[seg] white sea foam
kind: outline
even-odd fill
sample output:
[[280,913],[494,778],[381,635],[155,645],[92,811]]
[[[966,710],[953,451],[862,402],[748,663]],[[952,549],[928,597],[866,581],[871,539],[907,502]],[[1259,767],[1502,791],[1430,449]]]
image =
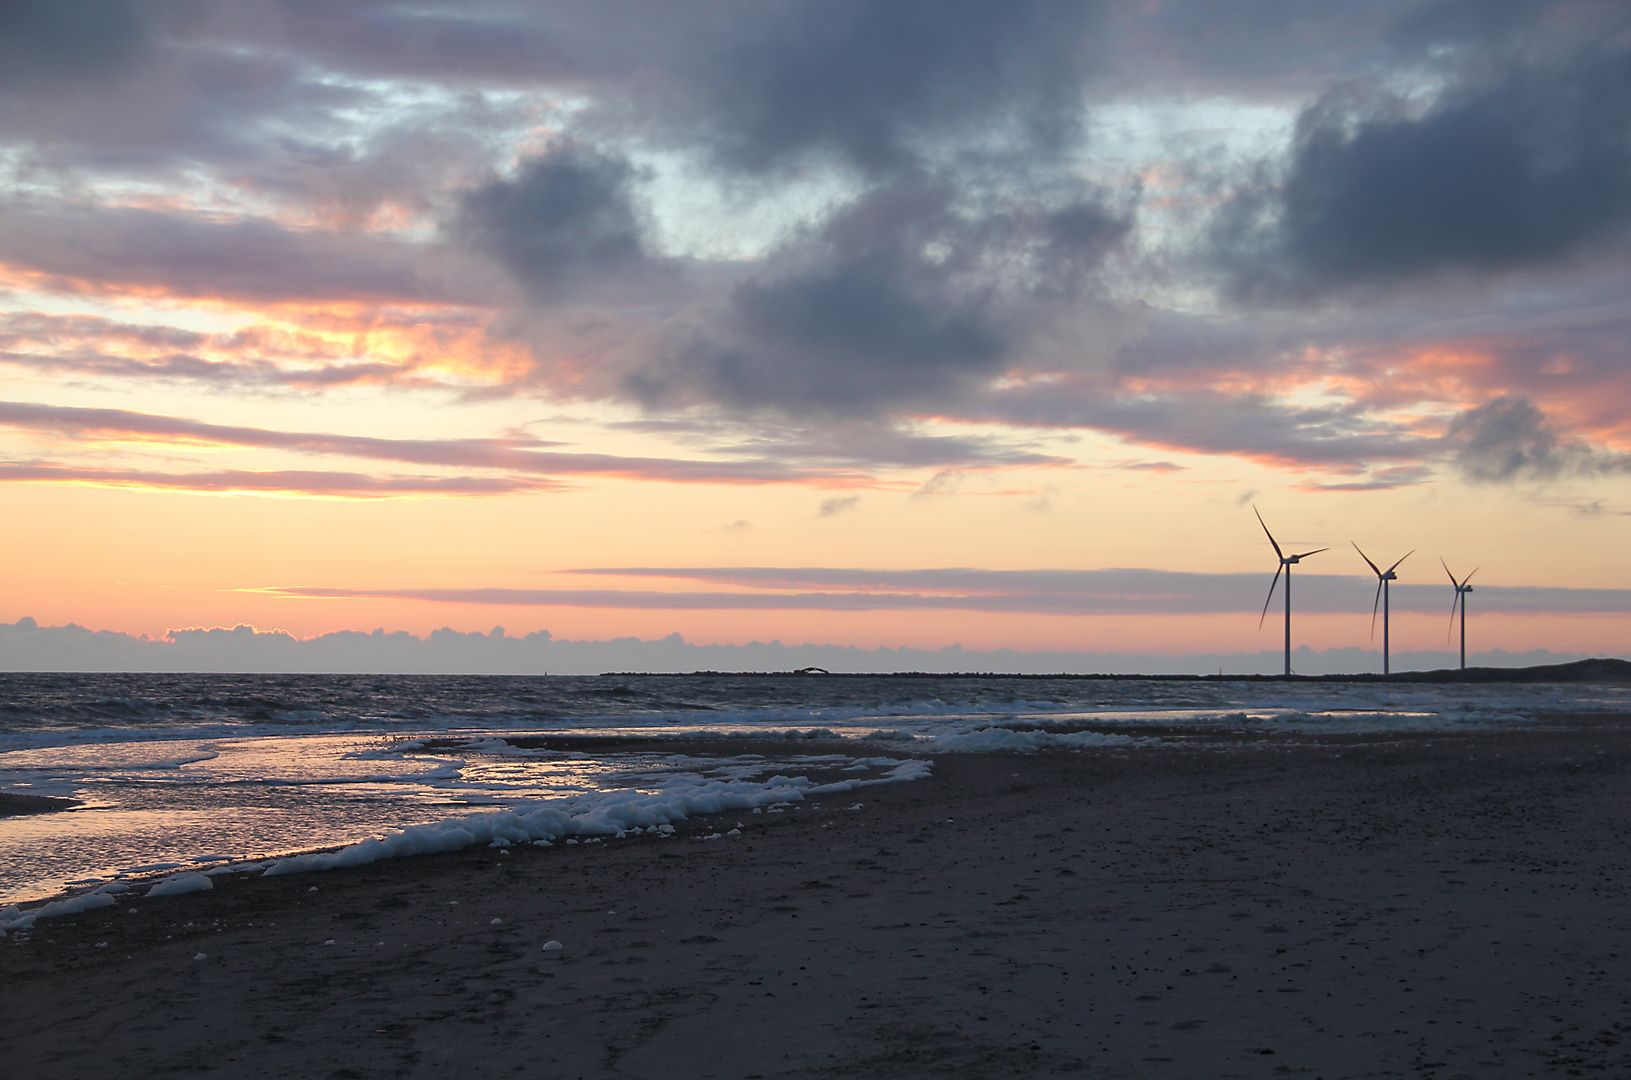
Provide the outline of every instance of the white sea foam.
[[113,896],[98,891],[79,895],[52,902],[23,913],[15,905],[0,911],[0,933],[32,928],[36,919],[67,915],[95,909],[114,906],[116,902]]
[[874,779],[841,781],[819,785],[803,777],[776,776],[759,783],[736,781],[677,784],[657,792],[610,791],[557,803],[545,803],[530,808],[461,816],[399,830],[383,838],[372,838],[332,852],[296,856],[278,861],[264,873],[269,876],[363,865],[390,858],[452,851],[502,841],[506,844],[584,837],[614,836],[620,832],[656,826],[663,833],[673,832],[672,823],[699,816],[801,801],[808,796],[849,792],[871,785],[919,779],[930,774],[930,762],[911,758],[897,763],[886,776]]
[[150,898],[178,895],[211,890],[214,886],[209,876],[195,872],[177,875],[163,880],[152,886],[145,895]]

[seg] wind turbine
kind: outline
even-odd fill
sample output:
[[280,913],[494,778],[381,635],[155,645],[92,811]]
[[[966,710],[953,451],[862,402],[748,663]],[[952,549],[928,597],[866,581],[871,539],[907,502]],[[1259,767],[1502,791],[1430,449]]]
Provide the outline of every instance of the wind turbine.
[[1457,606],[1459,606],[1461,615],[1460,636],[1460,667],[1463,671],[1466,666],[1466,630],[1465,626],[1466,614],[1466,595],[1474,590],[1468,583],[1478,568],[1468,574],[1465,578],[1458,582],[1441,556],[1441,561],[1455,589],[1455,598],[1452,604],[1450,627],[1450,632],[1454,632]]
[[1388,587],[1390,582],[1397,579],[1396,568],[1414,551],[1408,552],[1384,572],[1358,548],[1356,543],[1351,541],[1355,549],[1377,576],[1379,581],[1376,599],[1373,603],[1373,619],[1371,635],[1374,639],[1374,627],[1378,605],[1380,605],[1384,630],[1383,665],[1383,674],[1390,673],[1389,659],[1389,644]]
[[1329,549],[1323,548],[1289,556],[1285,555],[1267,527],[1254,505],[1253,510],[1270,541],[1279,561],[1275,577],[1268,594],[1260,620],[1260,629],[1264,620],[1275,589],[1278,585],[1281,571],[1285,571],[1286,583],[1284,592],[1285,612],[1285,645],[1284,674],[1288,677],[1291,673],[1291,567],[1307,557]]

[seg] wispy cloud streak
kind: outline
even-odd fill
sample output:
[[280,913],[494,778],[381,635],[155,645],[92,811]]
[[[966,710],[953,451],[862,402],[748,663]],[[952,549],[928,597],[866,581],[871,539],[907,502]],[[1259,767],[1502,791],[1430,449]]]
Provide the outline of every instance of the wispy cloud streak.
[[356,498],[375,498],[413,496],[498,495],[555,490],[564,486],[542,478],[489,477],[379,476],[346,472],[307,470],[226,470],[183,472],[131,469],[96,469],[69,466],[46,462],[34,463],[0,462],[0,483],[70,483],[209,493],[259,493]]
[[280,450],[317,455],[332,455],[434,466],[506,470],[531,475],[602,475],[660,480],[670,482],[769,483],[827,479],[860,480],[859,475],[849,471],[808,469],[763,460],[716,462],[561,452],[532,449],[553,444],[528,438],[415,440],[283,431],[227,425],[113,409],[95,409],[0,401],[0,426],[88,438],[144,438],[163,441]]
[[[299,598],[375,598],[476,605],[611,608],[653,610],[777,610],[888,611],[952,610],[1068,616],[1157,615],[1257,612],[1267,578],[1251,574],[1201,574],[1143,569],[1000,571],[960,568],[904,571],[749,567],[745,568],[604,568],[573,571],[580,574],[698,581],[756,591],[673,591],[605,589],[410,588],[372,590],[315,586],[281,586],[258,591]],[[1591,589],[1479,586],[1478,610],[1496,613],[1631,614],[1631,589]],[[1298,610],[1313,613],[1369,613],[1374,583],[1358,577],[1306,574],[1298,577]],[[1395,584],[1391,594],[1395,610],[1442,614],[1447,608],[1443,589],[1433,585]]]

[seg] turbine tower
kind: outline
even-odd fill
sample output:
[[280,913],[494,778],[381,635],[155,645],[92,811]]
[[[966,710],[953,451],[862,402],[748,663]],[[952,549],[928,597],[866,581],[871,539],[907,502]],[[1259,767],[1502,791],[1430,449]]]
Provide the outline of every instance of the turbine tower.
[[1383,661],[1383,674],[1390,674],[1388,586],[1390,582],[1397,579],[1396,568],[1414,551],[1408,552],[1384,572],[1358,548],[1356,543],[1351,541],[1355,549],[1377,576],[1379,582],[1376,598],[1373,604],[1373,618],[1371,635],[1374,639],[1374,625],[1379,604],[1382,617],[1384,634]]
[[1284,644],[1284,675],[1291,675],[1291,567],[1307,557],[1329,549],[1323,548],[1298,554],[1286,555],[1275,540],[1254,505],[1253,509],[1279,560],[1279,564],[1260,618],[1260,629],[1283,570],[1287,579],[1284,591],[1285,615]]
[[1466,595],[1474,590],[1468,583],[1473,575],[1477,572],[1477,568],[1458,582],[1441,556],[1441,564],[1445,569],[1455,590],[1455,598],[1452,604],[1450,627],[1450,633],[1455,630],[1456,610],[1459,605],[1461,618],[1460,627],[1460,669],[1464,670],[1466,666]]

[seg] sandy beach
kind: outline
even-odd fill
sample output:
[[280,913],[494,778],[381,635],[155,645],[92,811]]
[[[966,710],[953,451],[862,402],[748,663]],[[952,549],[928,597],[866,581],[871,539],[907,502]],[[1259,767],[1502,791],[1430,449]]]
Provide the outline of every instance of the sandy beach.
[[[149,899],[46,921],[0,942],[0,1058],[14,1077],[156,1076],[801,1078],[806,1077],[1515,1077],[1631,1074],[1631,878],[1631,720],[1608,716],[1557,730],[1201,745],[935,757],[933,778],[815,800],[789,812],[686,822],[677,837],[462,852],[279,878],[219,877],[209,893]],[[741,838],[702,840],[741,821]]]

